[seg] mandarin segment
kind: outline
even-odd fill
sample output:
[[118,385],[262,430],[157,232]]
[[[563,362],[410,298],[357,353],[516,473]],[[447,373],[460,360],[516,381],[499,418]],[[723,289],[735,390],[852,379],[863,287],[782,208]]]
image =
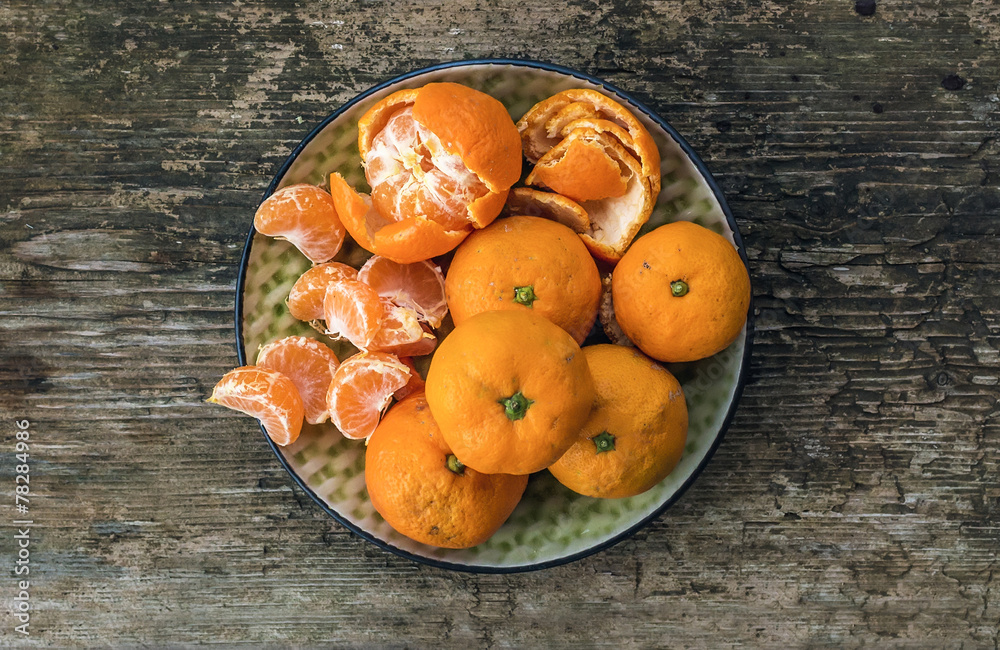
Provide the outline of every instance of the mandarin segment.
[[336,338],[345,338],[356,347],[366,350],[375,338],[380,328],[383,315],[382,301],[374,290],[367,285],[356,280],[340,279],[328,283],[324,297],[324,319],[326,323],[326,334]]
[[227,372],[215,386],[209,401],[249,415],[258,419],[273,442],[282,446],[290,444],[298,438],[302,427],[304,416],[303,402],[292,380],[278,371],[250,366],[244,366]]
[[401,264],[380,256],[372,256],[358,272],[358,280],[367,284],[377,291],[380,297],[390,300],[397,305],[414,310],[420,319],[428,323],[435,328],[439,327],[448,310],[445,292],[444,275],[438,265],[428,261],[424,261],[411,264]]
[[410,376],[406,385],[394,392],[394,396],[397,400],[401,400],[412,394],[425,391],[425,382],[418,370],[414,362],[412,357],[400,357],[400,361],[406,365],[410,370]]
[[430,332],[426,331],[419,321],[418,315],[414,310],[395,304],[387,299],[382,299],[383,312],[378,331],[368,347],[369,350],[386,352],[400,356],[421,356],[429,354],[434,350],[438,339]]
[[708,229],[693,223],[682,221],[664,225],[638,238],[619,263],[612,274],[612,299],[615,319],[631,341],[650,357],[667,362],[693,361],[713,355],[728,347],[737,337],[746,322],[751,298],[750,280],[746,267],[732,243]]
[[371,435],[392,399],[395,392],[407,385],[411,372],[409,367],[393,355],[379,352],[362,352],[343,361],[334,374],[326,397],[331,420],[344,436],[351,439],[364,439]]
[[337,262],[329,262],[314,266],[303,273],[291,288],[286,303],[292,316],[301,321],[321,320],[325,317],[323,309],[323,302],[325,297],[327,285],[335,280],[348,279],[357,279],[358,271],[350,266]]
[[261,203],[255,214],[254,225],[257,231],[265,235],[288,240],[313,263],[330,261],[340,251],[345,235],[345,230],[330,194],[317,186],[306,184],[296,184],[279,189]]
[[578,493],[597,498],[622,498],[638,495],[658,484],[675,468],[683,453],[688,430],[688,413],[681,385],[670,372],[637,350],[613,345],[597,345],[583,348],[596,390],[595,405],[576,442],[548,469],[563,485]]
[[444,441],[423,394],[417,393],[403,400],[391,408],[370,438],[365,451],[365,483],[372,505],[393,529],[415,541],[442,548],[468,548],[481,544],[491,537],[509,517],[520,500],[527,484],[527,477],[498,474],[488,475],[462,465]]
[[594,397],[594,388],[585,359],[573,338],[558,326],[529,311],[488,311],[476,315],[454,329],[442,342],[432,358],[426,381],[427,400],[446,441],[462,463],[484,473],[528,474],[546,468],[572,445],[581,426],[589,414]]
[[258,353],[256,363],[257,367],[278,371],[288,377],[296,387],[303,403],[306,423],[317,424],[327,421],[329,417],[326,400],[326,395],[334,373],[339,365],[339,361],[336,355],[328,346],[317,340],[300,336],[289,336],[262,346]]

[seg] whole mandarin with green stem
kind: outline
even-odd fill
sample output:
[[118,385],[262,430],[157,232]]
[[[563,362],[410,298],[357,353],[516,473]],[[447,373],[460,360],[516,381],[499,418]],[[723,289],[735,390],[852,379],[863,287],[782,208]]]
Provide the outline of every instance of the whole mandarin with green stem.
[[750,276],[735,247],[725,237],[692,222],[681,221],[664,225],[638,238],[627,251],[612,273],[612,299],[615,319],[628,338],[647,355],[664,362],[688,362],[711,356],[726,348],[736,339],[746,322],[751,296]]
[[659,364],[634,348],[607,344],[584,347],[583,352],[593,377],[596,393],[595,406],[581,430],[576,442],[548,469],[563,485],[580,494],[600,498],[621,498],[638,495],[659,483],[675,468],[683,453],[688,431],[688,413],[682,388],[674,376]]
[[457,326],[480,312],[494,310],[528,310],[544,317],[566,330],[580,344],[588,335],[596,318],[601,290],[601,280],[596,264],[579,236],[569,228],[555,221],[533,216],[512,216],[494,221],[491,225],[470,235],[456,250],[445,279],[445,289],[452,318]]
[[485,473],[529,474],[546,468],[572,445],[593,404],[594,388],[586,361],[574,339],[562,329],[540,316],[526,311],[491,311],[478,314],[458,325],[442,342],[432,358],[426,381],[427,400],[448,445],[463,464]]
[[406,397],[390,409],[368,441],[365,453],[365,478],[368,494],[375,509],[396,531],[418,542],[444,548],[468,548],[485,542],[501,527],[519,502],[527,484],[527,477],[504,474],[483,474],[459,461],[443,438],[421,391]]

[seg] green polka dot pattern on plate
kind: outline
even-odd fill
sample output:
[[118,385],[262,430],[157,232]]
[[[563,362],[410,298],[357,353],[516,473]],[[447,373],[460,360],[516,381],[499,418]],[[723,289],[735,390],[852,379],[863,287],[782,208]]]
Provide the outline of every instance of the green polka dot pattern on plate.
[[[744,336],[726,350],[708,359],[671,368],[683,385],[689,409],[690,428],[686,450],[677,468],[661,483],[640,496],[616,500],[600,500],[573,494],[546,472],[532,475],[523,499],[505,525],[486,543],[468,550],[435,549],[412,541],[393,531],[371,506],[364,483],[364,442],[345,439],[332,424],[306,425],[298,441],[281,451],[292,470],[338,515],[374,537],[415,556],[481,569],[529,567],[584,552],[610,540],[645,520],[675,494],[703,461],[720,432],[735,391],[741,367]],[[337,171],[362,191],[367,191],[357,149],[357,121],[367,108],[391,92],[436,81],[456,81],[485,91],[501,100],[516,120],[535,103],[563,89],[585,87],[606,91],[578,78],[539,69],[507,65],[475,65],[434,71],[382,90],[346,110],[306,146],[281,180],[280,185],[307,182],[326,186],[329,173]],[[291,334],[317,337],[332,346],[342,360],[354,351],[349,345],[328,340],[311,327],[290,317],[284,302],[293,283],[309,266],[309,262],[287,243],[257,235],[254,239],[244,285],[243,342],[251,358],[260,345]],[[697,222],[734,240],[720,205],[705,180],[674,140],[646,115],[635,111],[654,137],[662,153],[662,189],[645,232],[665,223],[684,219]],[[349,243],[337,258],[358,267],[368,254]]]

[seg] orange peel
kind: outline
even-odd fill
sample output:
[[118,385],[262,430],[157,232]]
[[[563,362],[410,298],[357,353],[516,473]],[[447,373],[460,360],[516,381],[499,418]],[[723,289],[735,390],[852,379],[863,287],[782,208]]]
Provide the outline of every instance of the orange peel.
[[586,125],[599,131],[609,129],[607,125],[598,127],[593,124],[594,120],[602,120],[618,127],[613,134],[628,149],[633,151],[642,164],[642,174],[650,179],[653,193],[658,193],[660,184],[660,158],[658,148],[650,133],[632,113],[618,102],[597,91],[586,89],[568,89],[540,102],[530,109],[516,124],[521,136],[525,156],[532,165],[567,135],[569,125],[578,120],[585,120],[592,123]]
[[571,131],[567,136],[541,158],[527,178],[529,184],[539,182],[539,169],[543,170],[558,166],[565,153],[576,146],[578,142],[585,142],[589,146],[600,146],[609,160],[613,161],[625,180],[625,192],[617,196],[609,196],[602,199],[578,201],[579,205],[587,214],[590,224],[580,235],[590,251],[594,256],[610,263],[617,263],[643,225],[647,222],[652,212],[655,196],[642,173],[641,164],[616,139],[588,127],[582,127]]
[[[642,123],[624,106],[599,92],[586,89],[571,89],[557,94],[535,105],[517,123],[525,156],[534,166],[526,179],[527,184],[551,190],[580,206],[587,213],[588,227],[577,230],[594,256],[613,264],[620,259],[641,227],[648,221],[661,186],[659,151],[651,135]],[[566,214],[565,203],[561,213]]]
[[591,129],[573,131],[539,160],[526,179],[527,184],[548,188],[577,202],[624,196],[627,190],[629,174],[608,150],[608,144],[600,133]]
[[590,220],[585,210],[576,202],[562,195],[526,187],[518,187],[511,189],[506,202],[505,211],[508,216],[536,216],[556,221],[568,227],[578,233],[586,232],[590,225]]

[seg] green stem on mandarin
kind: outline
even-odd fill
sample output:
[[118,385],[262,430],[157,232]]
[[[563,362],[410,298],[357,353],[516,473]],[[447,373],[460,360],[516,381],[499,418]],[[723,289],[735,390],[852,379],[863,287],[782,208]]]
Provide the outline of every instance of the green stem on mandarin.
[[525,418],[528,409],[534,402],[528,399],[519,391],[509,397],[498,400],[498,403],[503,406],[506,417],[511,421],[515,421]]
[[446,467],[454,473],[459,475],[463,475],[465,467],[457,458],[454,454],[449,454],[446,459]]
[[673,296],[678,297],[682,297],[688,293],[689,287],[687,283],[682,280],[677,280],[670,283],[671,292]]
[[538,299],[533,290],[531,284],[526,286],[516,287],[514,289],[514,302],[524,305],[531,308],[533,302]]
[[615,437],[607,431],[604,431],[592,438],[598,453],[597,454],[615,450]]

